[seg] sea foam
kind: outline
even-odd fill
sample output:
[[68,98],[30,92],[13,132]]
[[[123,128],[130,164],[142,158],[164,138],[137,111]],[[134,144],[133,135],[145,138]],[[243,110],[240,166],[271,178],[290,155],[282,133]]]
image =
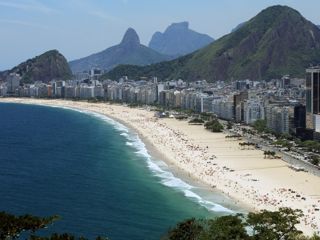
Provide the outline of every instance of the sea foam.
[[154,175],[160,179],[160,183],[166,186],[174,189],[183,193],[185,197],[186,197],[206,208],[211,211],[216,212],[234,213],[233,211],[221,205],[205,199],[201,196],[195,193],[196,187],[189,184],[179,178],[175,177],[166,164],[162,161],[154,159],[149,153],[145,145],[142,141],[137,134],[129,130],[129,128],[113,119],[99,113],[94,112],[85,110],[81,110],[76,108],[65,107],[55,106],[51,106],[75,111],[89,115],[100,119],[113,126],[119,133],[119,134],[127,139],[126,145],[131,147],[135,149],[135,153],[143,157],[146,161],[147,165],[149,169]]
[[128,140],[127,145],[132,147],[136,150],[136,154],[137,154],[145,158],[148,167],[151,172],[160,179],[160,183],[164,185],[175,189],[183,193],[185,197],[189,198],[193,201],[197,202],[197,203],[211,211],[218,212],[222,212],[233,213],[233,211],[220,205],[205,199],[193,191],[197,188],[187,183],[181,179],[174,176],[174,175],[169,169],[167,165],[162,161],[154,159],[149,153],[145,145],[136,133],[130,131],[125,133],[126,134],[121,133],[119,134],[123,136]]

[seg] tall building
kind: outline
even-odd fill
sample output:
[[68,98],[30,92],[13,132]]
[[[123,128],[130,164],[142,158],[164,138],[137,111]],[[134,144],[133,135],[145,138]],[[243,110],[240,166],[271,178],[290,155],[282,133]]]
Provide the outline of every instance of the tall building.
[[244,113],[243,102],[248,99],[248,91],[244,91],[238,94],[235,94],[233,98],[234,104],[234,115],[236,122],[240,122],[244,121]]
[[103,73],[101,69],[97,68],[92,68],[90,71],[90,76],[91,80],[98,80],[99,77],[102,76]]
[[308,129],[312,129],[316,131],[316,132],[320,132],[320,66],[316,66],[318,67],[313,67],[306,69],[306,126]]
[[12,73],[7,77],[6,81],[7,79],[7,93],[10,94],[14,94],[17,88],[19,87],[20,83],[20,79],[21,79],[19,75],[14,73]]
[[268,104],[266,108],[266,113],[267,127],[273,131],[273,132],[280,133],[289,133],[290,129],[293,128],[293,124],[294,114],[293,107],[289,106],[284,106],[273,104]]
[[247,124],[252,124],[256,121],[261,119],[265,119],[265,110],[262,102],[258,99],[252,98],[253,99],[246,100],[243,105],[243,113],[244,117],[243,121]]
[[306,107],[300,104],[294,107],[294,128],[305,128],[306,126]]
[[282,77],[281,82],[281,88],[285,88],[285,89],[289,87],[290,87],[291,80],[289,75],[286,75]]

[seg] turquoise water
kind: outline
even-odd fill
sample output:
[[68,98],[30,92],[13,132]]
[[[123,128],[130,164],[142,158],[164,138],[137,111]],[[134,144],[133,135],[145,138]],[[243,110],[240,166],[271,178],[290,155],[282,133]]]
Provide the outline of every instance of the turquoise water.
[[[212,217],[226,210],[221,207],[205,200],[198,196],[190,185],[176,178],[168,171],[164,163],[151,159],[142,143],[137,136],[124,126],[100,115],[86,114],[66,109],[29,105],[1,103],[0,108],[0,210],[18,214],[28,213],[41,216],[58,215],[62,218],[46,231],[53,232],[68,232],[92,238],[98,235],[103,235],[113,239],[158,239],[167,231],[169,227],[180,221],[189,217]],[[212,208],[215,212],[207,211]]]

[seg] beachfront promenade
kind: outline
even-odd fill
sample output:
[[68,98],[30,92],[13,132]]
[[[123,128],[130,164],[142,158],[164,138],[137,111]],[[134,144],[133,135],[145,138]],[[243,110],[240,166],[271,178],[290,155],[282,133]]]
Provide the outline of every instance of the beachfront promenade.
[[265,158],[262,150],[242,148],[239,146],[240,140],[234,140],[226,139],[224,133],[213,133],[206,130],[200,125],[190,125],[185,121],[168,118],[159,119],[154,117],[154,113],[144,109],[130,108],[120,105],[112,105],[104,103],[93,103],[58,100],[16,99],[0,99],[1,102],[15,102],[76,108],[103,114],[120,121],[135,130],[145,142],[149,150],[155,151],[155,155],[160,157],[172,167],[182,170],[196,180],[207,184],[211,187],[220,191],[232,198],[241,206],[245,206],[250,210],[259,210],[263,209],[274,210],[280,207],[288,207],[301,209],[305,215],[300,227],[305,233],[310,234],[320,229],[320,212],[318,208],[320,201],[320,178],[310,173],[304,172],[298,172],[288,167],[287,163],[280,159],[273,159]]

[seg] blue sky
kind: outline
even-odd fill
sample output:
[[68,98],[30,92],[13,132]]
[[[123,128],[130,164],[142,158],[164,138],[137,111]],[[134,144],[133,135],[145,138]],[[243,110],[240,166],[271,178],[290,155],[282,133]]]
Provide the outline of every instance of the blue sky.
[[199,32],[208,34],[216,39],[230,32],[236,25],[253,17],[264,8],[278,4],[287,5],[296,9],[305,17],[316,24],[320,24],[320,0],[203,0],[0,0],[0,70],[8,69],[29,58],[33,57],[51,49],[58,49],[69,60],[77,59],[102,50],[119,43],[124,33],[128,27],[133,27],[138,33],[143,44],[147,45],[154,31],[164,31],[167,26],[173,22],[189,21],[191,28]]

